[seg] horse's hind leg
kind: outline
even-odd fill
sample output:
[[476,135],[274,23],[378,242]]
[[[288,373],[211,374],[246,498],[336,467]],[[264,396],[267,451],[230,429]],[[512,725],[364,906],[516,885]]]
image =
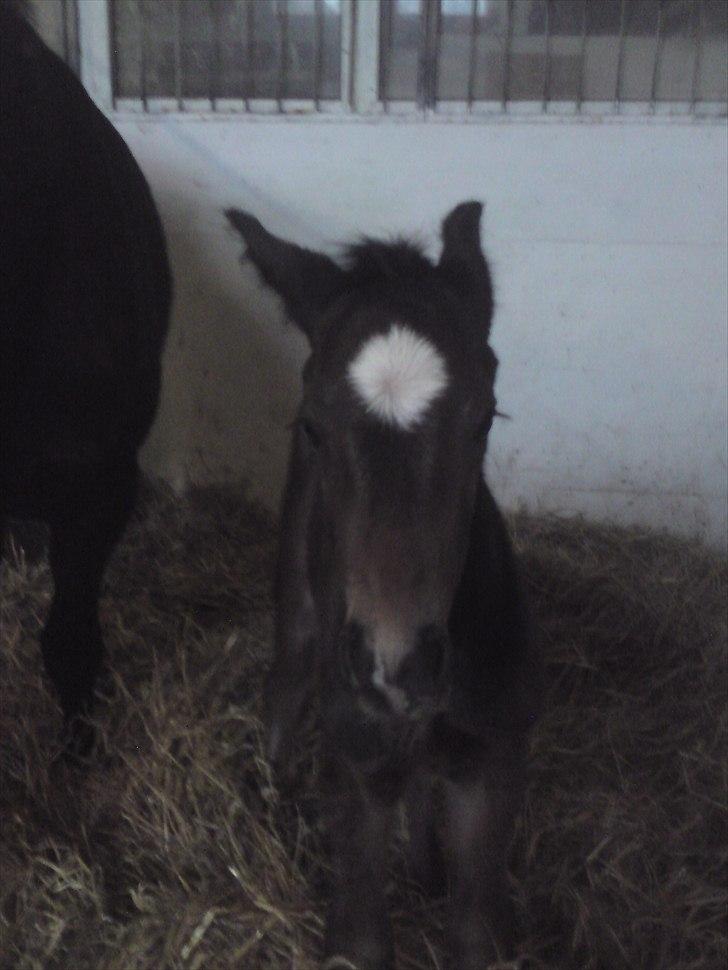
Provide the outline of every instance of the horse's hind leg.
[[109,557],[128,520],[133,505],[136,471],[113,476],[102,505],[92,506],[80,514],[55,520],[51,525],[49,557],[55,590],[47,621],[41,636],[42,651],[46,670],[58,694],[72,745],[80,753],[85,753],[93,740],[82,718],[91,711],[95,682],[102,664],[103,644],[98,615],[98,602],[103,572]]

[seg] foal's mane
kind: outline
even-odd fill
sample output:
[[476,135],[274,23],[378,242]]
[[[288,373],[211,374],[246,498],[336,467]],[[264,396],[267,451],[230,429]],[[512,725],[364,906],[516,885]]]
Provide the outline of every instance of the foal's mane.
[[433,263],[424,255],[424,244],[409,239],[399,238],[391,240],[380,240],[364,237],[359,241],[344,248],[342,258],[343,264],[350,278],[359,283],[370,283],[382,280],[389,280],[405,278],[421,278],[433,272]]

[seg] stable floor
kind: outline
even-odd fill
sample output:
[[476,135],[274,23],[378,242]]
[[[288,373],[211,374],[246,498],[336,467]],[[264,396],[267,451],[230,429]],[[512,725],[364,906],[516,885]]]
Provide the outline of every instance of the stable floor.
[[[108,572],[101,609],[110,666],[97,705],[98,749],[90,766],[71,767],[58,757],[59,712],[43,678],[37,639],[52,589],[44,556],[32,561],[17,540],[5,550],[0,605],[0,962],[1,970],[161,970],[168,968],[238,968],[242,970],[314,970],[322,929],[325,870],[316,794],[317,736],[313,725],[303,740],[297,791],[278,793],[261,753],[260,686],[269,657],[272,627],[269,587],[275,550],[276,523],[235,491],[205,490],[180,500],[161,487],[149,487]],[[644,531],[596,527],[577,521],[519,515],[511,518],[547,663],[548,689],[545,711],[533,737],[528,797],[512,853],[513,891],[523,923],[523,967],[545,970],[716,970],[726,963],[726,816],[726,562],[703,548]],[[442,904],[423,900],[406,876],[400,844],[393,851],[391,901],[400,970],[435,970],[441,966]]]

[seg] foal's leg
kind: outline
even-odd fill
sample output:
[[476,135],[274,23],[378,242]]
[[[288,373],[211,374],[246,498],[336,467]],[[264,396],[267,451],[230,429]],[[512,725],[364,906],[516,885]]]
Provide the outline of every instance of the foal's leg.
[[425,771],[421,769],[415,772],[408,786],[405,797],[407,816],[409,868],[411,876],[428,896],[437,897],[444,893],[446,886],[443,855],[439,837],[434,779]]
[[98,601],[103,571],[112,550],[129,518],[134,497],[134,477],[125,475],[121,481],[115,480],[110,487],[106,502],[103,507],[92,508],[75,516],[55,521],[51,526],[49,557],[55,590],[47,621],[41,636],[42,652],[47,672],[58,694],[73,746],[80,753],[86,753],[92,741],[89,731],[79,722],[92,708],[94,685],[102,663],[103,645],[98,616]]
[[388,844],[396,813],[396,803],[384,800],[366,788],[361,778],[346,774],[336,780],[331,795],[328,824],[332,866],[331,899],[326,928],[324,968],[347,967],[346,959],[359,970],[386,970],[393,965],[393,947],[384,889],[387,876]]
[[483,771],[466,781],[446,781],[445,786],[445,842],[450,882],[450,909],[451,963],[453,970],[485,970],[492,961],[512,959],[515,933],[515,914],[508,890],[506,871],[506,855],[513,833],[515,816],[520,806],[523,787],[523,773],[520,767],[509,769],[500,768]]
[[281,537],[275,582],[276,622],[274,659],[267,677],[264,692],[264,719],[267,731],[266,749],[269,760],[283,781],[290,781],[289,765],[300,722],[314,687],[317,664],[318,621],[309,578],[308,534],[313,492],[317,477],[309,472],[310,457],[307,453],[301,430],[296,429],[282,512]]

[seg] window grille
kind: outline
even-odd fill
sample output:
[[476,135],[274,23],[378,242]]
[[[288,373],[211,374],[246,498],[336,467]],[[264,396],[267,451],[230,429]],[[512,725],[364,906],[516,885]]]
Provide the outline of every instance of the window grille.
[[78,0],[82,73],[99,102],[119,110],[382,114],[476,117],[503,114],[577,115],[642,114],[725,116],[728,99],[728,3],[724,0]]
[[148,109],[151,101],[171,101],[181,111],[189,101],[204,100],[211,108],[230,107],[238,100],[247,111],[273,104],[282,111],[286,102],[310,102],[311,108],[320,110],[323,103],[341,100],[341,0],[162,0],[110,0],[110,23],[114,96],[116,100],[138,100]]
[[547,112],[554,106],[583,111],[585,104],[612,104],[617,111],[634,103],[654,109],[662,103],[694,110],[701,105],[725,104],[728,98],[726,61],[727,57],[728,5],[724,0],[390,0],[381,5],[380,60],[380,92],[383,105],[416,103],[422,108],[436,109],[448,103],[460,103],[472,110],[482,103],[503,111],[520,103]]

